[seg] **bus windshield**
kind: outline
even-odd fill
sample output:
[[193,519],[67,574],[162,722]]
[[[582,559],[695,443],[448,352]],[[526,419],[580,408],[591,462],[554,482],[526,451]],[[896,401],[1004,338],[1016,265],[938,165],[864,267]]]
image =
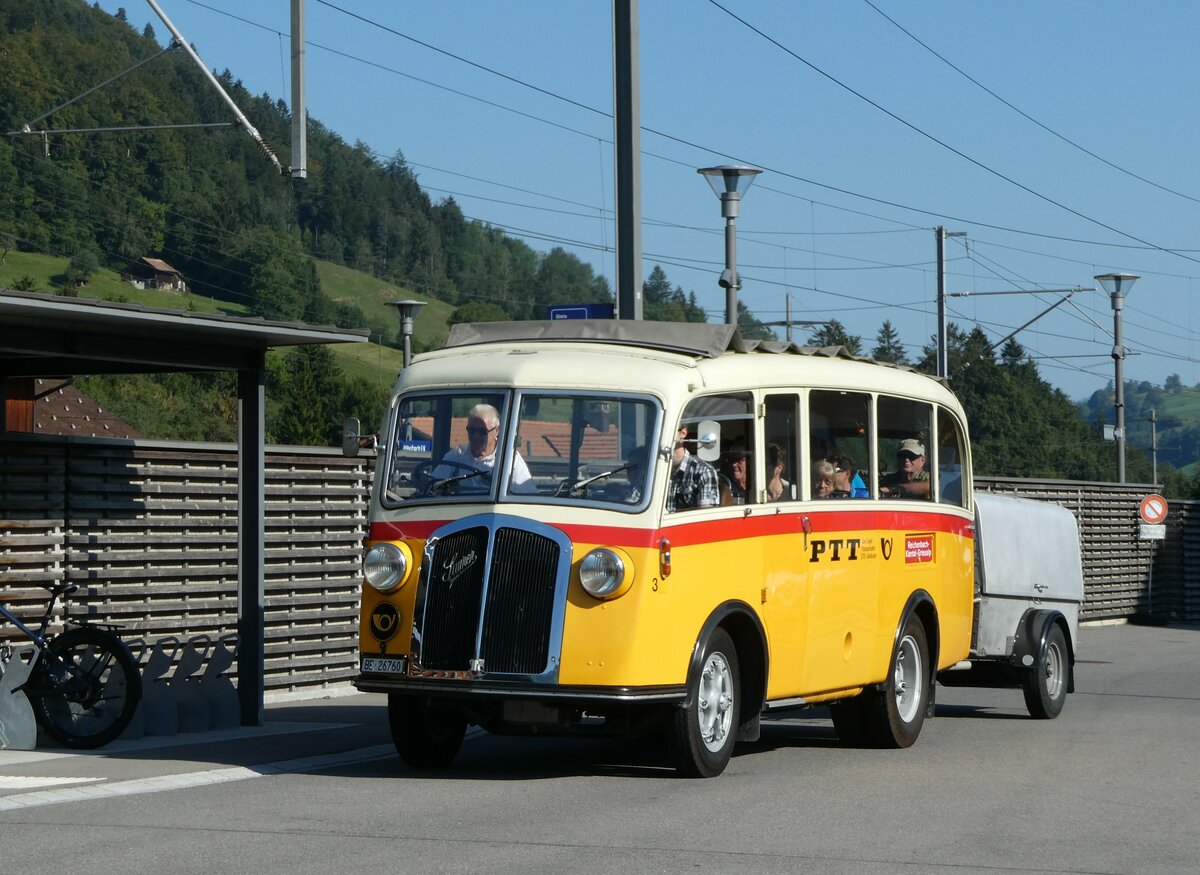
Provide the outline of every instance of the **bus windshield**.
[[411,395],[400,400],[390,447],[385,505],[411,501],[505,501],[602,505],[632,511],[646,506],[661,409],[651,398],[605,394],[499,390]]

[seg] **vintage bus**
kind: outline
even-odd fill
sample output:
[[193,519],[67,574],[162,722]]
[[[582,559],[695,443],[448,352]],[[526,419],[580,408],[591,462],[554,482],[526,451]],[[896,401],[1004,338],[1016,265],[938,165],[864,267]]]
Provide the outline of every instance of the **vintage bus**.
[[[909,369],[852,357],[842,350],[745,341],[733,326],[620,321],[566,320],[454,326],[445,349],[418,356],[400,376],[380,433],[364,565],[358,689],[387,694],[391,731],[400,757],[413,767],[443,767],[456,756],[469,725],[503,733],[666,732],[676,769],[686,776],[714,776],[725,770],[736,740],[756,740],[763,712],[827,703],[838,735],[852,745],[908,747],[931,709],[937,673],[969,664],[977,599],[970,455],[963,408],[943,383]],[[1070,680],[1072,623],[1057,617],[1030,647],[1057,647],[1051,658],[1037,651],[1034,690],[1055,714]],[[359,446],[358,424],[346,423],[347,452]]]

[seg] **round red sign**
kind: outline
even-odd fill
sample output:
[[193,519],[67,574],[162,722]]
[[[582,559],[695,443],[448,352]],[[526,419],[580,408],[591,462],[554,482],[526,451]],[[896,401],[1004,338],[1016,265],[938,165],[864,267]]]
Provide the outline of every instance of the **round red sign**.
[[1139,509],[1140,518],[1149,524],[1158,524],[1163,522],[1167,516],[1168,506],[1166,499],[1160,495],[1154,494],[1146,497],[1142,500]]

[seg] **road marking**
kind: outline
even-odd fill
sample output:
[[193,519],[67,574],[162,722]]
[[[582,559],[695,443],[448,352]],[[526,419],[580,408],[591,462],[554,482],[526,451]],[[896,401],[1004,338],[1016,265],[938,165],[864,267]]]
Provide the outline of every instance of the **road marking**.
[[24,790],[36,787],[43,787],[68,784],[88,783],[105,780],[100,777],[45,777],[0,775],[0,789],[11,790],[11,789]]
[[0,797],[0,811],[10,811],[70,802],[81,802],[212,785],[275,775],[302,773],[378,759],[395,758],[395,748],[391,743],[343,752],[295,759],[247,767],[233,767],[92,785],[88,786],[34,791]]

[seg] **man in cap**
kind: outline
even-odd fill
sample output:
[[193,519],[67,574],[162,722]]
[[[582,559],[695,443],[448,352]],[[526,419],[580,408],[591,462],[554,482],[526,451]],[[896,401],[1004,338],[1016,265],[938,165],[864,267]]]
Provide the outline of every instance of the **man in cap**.
[[909,438],[901,441],[897,454],[898,464],[897,470],[882,479],[880,490],[881,497],[930,499],[930,475],[925,469],[926,456],[924,444],[917,439]]

